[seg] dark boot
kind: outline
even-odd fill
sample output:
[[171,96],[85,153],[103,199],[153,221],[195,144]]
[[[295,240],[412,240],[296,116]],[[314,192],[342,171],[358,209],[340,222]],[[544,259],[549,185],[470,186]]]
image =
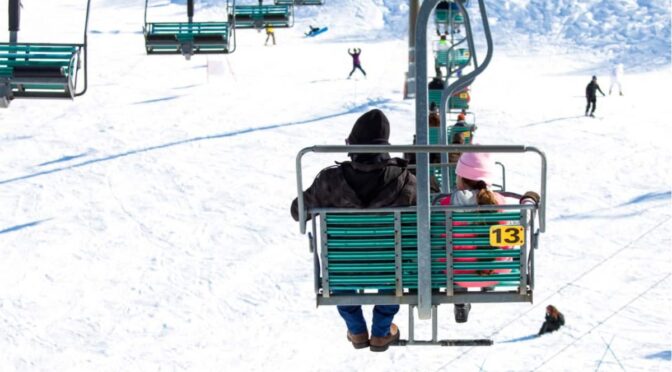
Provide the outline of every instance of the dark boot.
[[386,336],[380,337],[372,336],[370,340],[370,350],[375,352],[379,352],[386,351],[390,345],[399,340],[400,336],[400,332],[397,326],[392,322],[390,329],[390,333]]
[[347,334],[347,338],[349,342],[350,341],[355,349],[360,349],[364,348],[369,347],[369,336],[368,332],[365,332],[357,334],[351,334],[348,330]]
[[468,321],[468,317],[471,307],[471,303],[466,303],[468,304],[455,304],[454,307],[454,311],[455,321],[458,323],[465,323]]

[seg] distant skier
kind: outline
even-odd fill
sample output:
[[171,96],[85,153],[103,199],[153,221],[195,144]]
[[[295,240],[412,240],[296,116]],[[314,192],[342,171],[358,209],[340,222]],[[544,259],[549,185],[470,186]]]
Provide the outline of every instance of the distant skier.
[[361,66],[360,57],[359,57],[361,53],[361,49],[357,48],[353,48],[352,51],[348,48],[348,53],[352,58],[353,67],[348,77],[349,80],[352,75],[356,69],[358,69],[362,72],[365,77],[367,76],[365,71],[364,70]]
[[274,31],[273,27],[269,24],[267,24],[265,28],[266,33],[267,37],[265,43],[265,45],[267,45],[270,38],[271,39],[272,38],[273,45],[276,45],[276,43]]
[[[599,91],[604,97],[605,95],[601,90],[597,82],[597,77],[593,75],[591,82],[587,85],[586,90],[586,94],[587,104],[585,112],[585,115],[588,116],[594,117],[594,113],[596,108],[596,91]],[[590,109],[592,103],[592,111]],[[589,113],[590,110],[590,115]]]
[[553,305],[547,305],[546,311],[545,320],[538,334],[540,336],[546,333],[554,332],[555,331],[565,324],[565,320],[563,314],[558,311]]
[[611,82],[609,90],[609,95],[611,95],[613,87],[617,85],[618,87],[619,95],[623,97],[622,87],[621,82],[623,74],[623,65],[619,63],[613,66],[611,73]]

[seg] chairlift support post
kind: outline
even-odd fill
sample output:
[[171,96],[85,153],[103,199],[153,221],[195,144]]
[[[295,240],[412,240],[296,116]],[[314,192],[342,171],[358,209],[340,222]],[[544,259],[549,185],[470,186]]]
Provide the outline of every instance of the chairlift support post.
[[406,74],[405,88],[404,90],[405,94],[404,98],[406,99],[415,98],[416,94],[415,87],[415,81],[417,73],[415,61],[415,40],[416,24],[419,6],[419,0],[409,0],[409,34],[408,41],[409,45],[408,56],[409,61],[408,64],[408,71]]
[[187,8],[188,22],[191,23],[193,22],[194,12],[194,0],[188,0],[187,3]]
[[20,16],[21,0],[8,0],[8,9],[9,23],[8,21],[9,29],[9,43],[16,43],[18,40],[18,32],[20,28]]
[[[430,319],[432,314],[431,265],[430,205],[429,153],[418,153],[416,157],[417,167],[416,171],[417,185],[416,197],[417,201],[418,277],[418,317],[423,320]],[[427,73],[428,69],[427,50],[428,35],[427,30],[432,11],[441,0],[425,0],[420,7],[417,18],[415,34],[416,68],[416,145],[423,146],[428,145],[429,141],[427,120],[428,106],[428,91],[427,87],[428,81]]]

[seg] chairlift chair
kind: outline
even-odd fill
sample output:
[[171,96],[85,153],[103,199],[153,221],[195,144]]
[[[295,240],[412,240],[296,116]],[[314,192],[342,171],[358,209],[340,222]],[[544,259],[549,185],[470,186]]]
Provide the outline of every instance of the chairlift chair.
[[193,22],[194,10],[194,0],[188,0],[187,5],[188,22],[147,22],[147,13],[149,0],[145,0],[145,21],[143,29],[147,54],[181,54],[188,60],[195,54],[225,54],[232,53],[236,50],[235,28],[225,21]]
[[[20,19],[20,6],[18,0],[10,0],[9,8],[10,40],[6,42],[0,42],[0,107],[4,108],[8,107],[12,100],[18,98],[69,99],[85,94],[88,85],[87,64],[87,33],[90,8],[90,0],[87,1],[83,43],[53,43],[17,42]],[[84,74],[82,87],[78,90],[78,71],[83,68]]]
[[276,28],[284,28],[293,27],[294,23],[294,17],[293,4],[281,5],[234,5],[235,6],[229,7],[229,22],[233,24],[235,28],[248,29],[252,28],[256,29],[260,29],[268,26]]

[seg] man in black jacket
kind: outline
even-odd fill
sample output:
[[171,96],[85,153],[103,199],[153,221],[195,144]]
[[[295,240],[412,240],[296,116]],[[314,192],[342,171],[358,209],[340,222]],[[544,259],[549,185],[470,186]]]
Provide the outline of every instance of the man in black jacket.
[[[374,208],[416,205],[416,178],[406,168],[407,162],[402,159],[390,157],[388,153],[364,154],[349,153],[351,160],[323,169],[317,176],[313,183],[303,194],[306,211],[316,207],[357,208]],[[345,321],[348,329],[347,337],[356,349],[370,347],[372,351],[385,351],[391,344],[399,339],[400,333],[396,325],[391,321],[399,310],[399,305],[376,305],[373,310],[373,321],[370,340],[366,323],[360,306],[338,306],[339,313]],[[346,142],[352,145],[389,145],[390,126],[387,118],[380,110],[374,109],[358,118]],[[298,221],[298,202],[296,198],[291,205],[291,216]]]
[[591,82],[587,85],[586,90],[586,94],[587,104],[585,114],[587,117],[589,114],[589,110],[592,103],[592,109],[589,116],[594,117],[594,112],[596,108],[596,91],[599,91],[604,97],[605,95],[601,90],[598,84],[597,85],[597,80],[596,76],[593,76]]

